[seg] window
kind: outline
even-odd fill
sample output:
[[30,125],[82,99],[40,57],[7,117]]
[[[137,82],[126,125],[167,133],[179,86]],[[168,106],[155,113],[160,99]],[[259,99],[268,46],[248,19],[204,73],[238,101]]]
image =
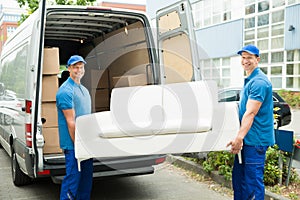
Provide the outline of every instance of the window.
[[268,53],[261,53],[260,56],[260,60],[261,58],[260,63],[268,63]]
[[288,75],[300,75],[300,64],[287,64],[286,73]]
[[220,72],[219,68],[215,68],[215,66],[212,70],[212,78],[220,78]]
[[259,28],[257,31],[257,38],[264,38],[269,37],[269,27],[265,27],[263,28]]
[[192,3],[192,8],[193,16],[196,29],[197,28],[202,27],[203,25],[203,2],[198,2],[193,4]]
[[227,90],[229,91],[224,91],[218,94],[218,99],[220,102],[231,101],[236,101],[240,100],[238,98],[240,91],[238,90]]
[[204,67],[209,68],[211,67],[211,63],[210,59],[206,59],[205,61],[204,59]]
[[231,20],[231,11],[232,9],[231,4],[231,0],[211,0],[209,1],[197,1],[193,3],[192,3],[195,27],[198,28],[203,28],[203,27],[221,23],[221,22]]
[[284,33],[284,24],[281,24],[277,25],[273,25],[272,28],[272,36],[281,35],[285,34]]
[[273,12],[272,15],[272,23],[283,22],[284,20],[284,10],[280,10],[280,11]]
[[245,14],[247,15],[255,13],[255,4],[254,4],[247,6],[245,9]]
[[225,66],[230,66],[230,58],[223,58],[222,61],[222,65]]
[[246,19],[245,20],[245,29],[251,28],[255,27],[255,17],[250,18]]
[[213,22],[211,23],[216,24],[221,22],[221,14],[217,14],[219,15],[214,15],[213,18]]
[[290,62],[296,61],[300,61],[300,50],[298,49],[299,50],[295,50],[287,51],[287,61]]
[[224,77],[230,77],[230,68],[223,68],[222,71],[222,77],[226,76]]
[[2,67],[1,80],[4,84],[6,87],[6,89],[10,90],[16,93],[16,95],[20,100],[25,98],[26,84],[26,71],[25,69],[27,64],[28,58],[28,44],[18,44],[10,54],[3,59],[2,63]]
[[252,3],[253,3],[253,0],[245,0],[245,5]]
[[211,77],[211,72],[210,74],[211,70],[210,69],[207,69],[203,70],[203,73],[204,79],[210,79]]
[[254,44],[256,42],[254,41],[246,41],[248,42],[244,42],[244,44],[245,46],[250,44]]
[[273,86],[273,88],[282,88],[282,78],[280,77],[271,77],[270,79]]
[[230,79],[228,78],[223,78],[222,81],[222,86],[227,87],[231,86],[230,85]]
[[300,3],[300,0],[288,0],[288,5],[295,4],[296,3]]
[[226,21],[231,19],[231,12],[225,12],[223,15],[223,21]]
[[265,40],[259,40],[257,43],[258,48],[261,50],[267,50],[268,49],[268,45],[269,43],[268,39],[263,39]]
[[271,53],[271,62],[274,63],[279,62],[283,62],[283,52],[273,52],[275,53]]
[[268,10],[269,10],[269,1],[261,1],[263,2],[259,2],[258,5],[258,12],[262,12]]
[[280,6],[284,6],[285,4],[285,0],[275,0],[271,1],[273,2],[273,8],[280,7]]
[[271,75],[282,75],[282,66],[272,66],[271,69]]
[[230,86],[231,73],[230,62],[230,57],[226,58],[222,58],[206,59],[201,61],[201,71],[204,79],[207,80],[215,80],[219,85],[226,86]]
[[286,80],[286,87],[289,88],[298,88],[299,90],[300,86],[300,77],[287,77]]
[[257,21],[258,24],[256,25],[261,26],[270,24],[269,23],[269,14],[265,14],[265,15],[258,16],[258,23]]
[[214,60],[213,58],[213,66],[219,67],[220,65],[220,59],[219,58],[215,58]]
[[261,71],[265,73],[267,76],[268,68],[269,67],[260,67]]
[[283,37],[279,37],[277,38],[272,38],[271,43],[271,48],[274,49],[283,48],[284,44],[284,38]]
[[288,62],[286,66],[286,88],[299,89],[300,87],[300,62],[299,64],[300,58],[300,49],[296,50],[287,51],[287,62]]
[[206,26],[211,25],[212,11],[212,7],[211,3],[209,3],[207,2],[204,6],[204,11],[203,9],[204,17],[204,26]]
[[9,37],[16,29],[16,27],[14,27],[8,26],[7,29],[7,36]]

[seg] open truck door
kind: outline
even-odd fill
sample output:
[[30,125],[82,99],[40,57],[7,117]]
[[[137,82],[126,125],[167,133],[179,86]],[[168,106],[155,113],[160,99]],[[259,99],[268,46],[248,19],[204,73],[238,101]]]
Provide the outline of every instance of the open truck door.
[[201,80],[201,77],[199,65],[198,50],[194,28],[194,24],[192,14],[191,6],[188,0],[184,0],[186,1],[181,1],[164,8],[157,11],[156,22],[158,27],[157,32],[157,37],[159,61],[164,79],[163,82],[167,84],[170,83],[185,82],[197,80]]
[[215,82],[202,80],[199,72],[197,48],[192,27],[191,9],[187,1],[182,1],[158,12],[158,25],[164,28],[158,30],[158,36],[161,80],[161,84],[118,88],[112,90],[110,102],[110,111],[99,112],[79,117],[76,120],[75,143],[75,155],[79,162],[89,158],[121,157],[126,156],[167,154],[226,150],[226,144],[235,137],[239,127],[237,104],[232,102],[218,103],[217,98],[217,86]]
[[45,29],[46,11],[46,0],[40,0],[39,3],[39,12],[37,13],[39,16],[39,21],[37,21],[37,25],[35,28],[34,32],[37,36],[32,38],[38,39],[36,43],[35,41],[36,49],[38,49],[38,57],[34,59],[33,64],[37,66],[37,72],[36,70],[37,75],[37,79],[36,80],[38,84],[36,84],[36,91],[34,104],[33,108],[31,112],[33,113],[33,120],[32,129],[34,134],[32,140],[32,147],[34,150],[36,156],[35,157],[34,161],[35,165],[34,172],[36,175],[38,172],[43,170],[43,154],[44,138],[41,133],[40,127],[37,126],[42,124],[38,111],[35,110],[40,107],[42,86],[42,72],[43,68],[44,36]]

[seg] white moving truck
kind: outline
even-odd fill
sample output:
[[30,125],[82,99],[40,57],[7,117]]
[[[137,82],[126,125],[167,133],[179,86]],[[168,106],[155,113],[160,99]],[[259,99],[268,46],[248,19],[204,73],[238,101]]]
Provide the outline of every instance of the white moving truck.
[[[149,21],[144,13],[128,10],[120,10],[96,7],[78,7],[64,6],[46,7],[45,1],[41,1],[40,8],[25,21],[6,42],[1,55],[0,78],[1,85],[0,126],[0,144],[11,157],[13,183],[18,186],[28,184],[33,179],[51,176],[54,182],[59,182],[65,174],[64,156],[59,146],[55,94],[59,86],[64,80],[64,72],[60,75],[59,66],[65,65],[70,56],[76,54],[83,56],[87,62],[82,82],[88,89],[92,98],[92,114],[78,121],[76,144],[78,160],[94,157],[94,177],[133,175],[153,173],[153,165],[164,162],[166,153],[190,152],[225,149],[226,142],[232,138],[238,127],[238,119],[235,104],[217,103],[215,84],[201,80],[200,69],[197,65],[196,45],[192,41],[193,36],[190,5],[185,1],[170,6],[167,11],[160,11],[158,24],[164,28],[157,31],[158,46],[155,43]],[[157,47],[163,47],[158,52]],[[171,143],[175,139],[177,143]]]

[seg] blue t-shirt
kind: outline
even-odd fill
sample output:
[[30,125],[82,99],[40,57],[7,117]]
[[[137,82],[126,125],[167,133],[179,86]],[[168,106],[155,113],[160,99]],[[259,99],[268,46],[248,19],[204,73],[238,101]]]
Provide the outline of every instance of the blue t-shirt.
[[249,131],[244,139],[244,144],[252,146],[270,146],[274,145],[275,139],[274,140],[273,108],[273,104],[272,85],[265,74],[257,67],[254,70],[249,77],[246,78],[244,82],[244,87],[241,93],[241,97],[239,109],[239,117],[241,121],[244,114],[246,110],[246,106],[248,99],[256,100],[261,102],[262,104],[257,114],[254,119],[253,123]]
[[83,85],[75,83],[70,77],[61,85],[56,95],[56,103],[58,114],[58,119],[60,146],[63,149],[74,150],[74,145],[69,133],[67,123],[62,110],[73,109],[75,110],[75,119],[80,116],[92,113],[91,112],[91,100],[90,95],[87,89]]

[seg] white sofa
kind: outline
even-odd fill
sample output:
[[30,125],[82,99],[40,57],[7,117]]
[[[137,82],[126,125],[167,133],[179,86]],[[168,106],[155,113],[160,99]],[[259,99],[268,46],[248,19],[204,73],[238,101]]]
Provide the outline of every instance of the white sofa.
[[214,82],[206,81],[198,81],[163,85],[157,85],[117,88],[113,89],[111,96],[110,111],[101,112],[79,117],[76,121],[75,146],[75,153],[76,157],[79,161],[93,157],[110,157],[142,155],[193,152],[225,150],[227,142],[235,136],[239,128],[239,123],[236,103],[217,103],[217,87]]

